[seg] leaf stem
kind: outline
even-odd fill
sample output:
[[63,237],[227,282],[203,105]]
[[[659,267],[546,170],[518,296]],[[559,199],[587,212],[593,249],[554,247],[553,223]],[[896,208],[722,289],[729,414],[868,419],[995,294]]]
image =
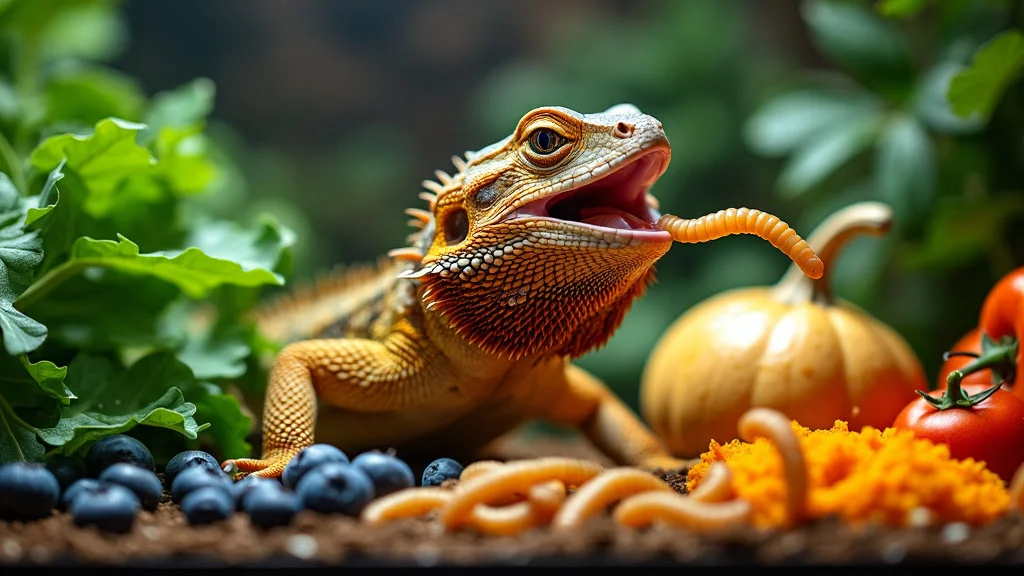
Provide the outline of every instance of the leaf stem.
[[15,301],[15,305],[20,311],[31,307],[65,281],[79,273],[94,263],[87,261],[71,262],[53,269],[31,284]]
[[12,422],[34,433],[36,432],[36,428],[26,423],[15,413],[13,409],[2,395],[0,395],[0,421],[3,425],[3,433],[10,437],[13,445],[21,460],[28,460],[27,456],[24,454],[11,426]]

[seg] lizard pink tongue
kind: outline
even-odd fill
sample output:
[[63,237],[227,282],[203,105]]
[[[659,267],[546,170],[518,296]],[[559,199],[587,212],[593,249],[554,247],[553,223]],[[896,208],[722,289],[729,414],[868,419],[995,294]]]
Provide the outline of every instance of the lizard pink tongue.
[[595,207],[580,210],[581,222],[592,225],[609,228],[625,230],[650,227],[647,223],[628,213],[611,207]]

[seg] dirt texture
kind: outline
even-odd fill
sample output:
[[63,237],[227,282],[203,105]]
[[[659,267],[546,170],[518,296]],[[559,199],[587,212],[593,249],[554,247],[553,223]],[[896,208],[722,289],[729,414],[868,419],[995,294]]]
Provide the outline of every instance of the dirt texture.
[[[154,567],[181,566],[204,567],[230,565],[273,566],[338,565],[342,566],[535,565],[564,566],[579,565],[656,566],[671,564],[702,565],[804,565],[1024,564],[1024,515],[1014,512],[988,526],[973,528],[963,524],[907,529],[876,527],[853,528],[831,518],[788,531],[756,531],[742,528],[709,535],[660,526],[637,530],[616,525],[608,515],[594,519],[582,529],[562,532],[540,527],[515,537],[484,536],[470,531],[445,534],[431,518],[395,521],[377,528],[363,525],[353,518],[302,512],[290,526],[263,531],[251,525],[246,515],[239,512],[225,522],[203,527],[190,527],[177,506],[166,501],[154,512],[141,512],[130,534],[117,535],[75,526],[66,512],[33,522],[0,522],[0,566],[76,566],[96,564]],[[587,444],[571,440],[511,438],[490,448],[481,458],[513,459],[552,455],[580,457],[611,464]],[[683,492],[684,471],[671,471],[663,477]]]

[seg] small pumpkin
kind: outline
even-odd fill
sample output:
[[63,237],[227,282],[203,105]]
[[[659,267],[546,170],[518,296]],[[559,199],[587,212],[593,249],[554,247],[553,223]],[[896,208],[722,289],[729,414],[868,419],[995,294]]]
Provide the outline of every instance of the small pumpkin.
[[825,264],[823,276],[814,281],[793,265],[775,286],[741,288],[727,291],[701,302],[682,315],[663,333],[646,363],[641,381],[640,406],[643,417],[677,457],[693,457],[708,449],[711,439],[724,443],[738,437],[737,422],[741,415],[753,407],[770,407],[812,429],[828,429],[837,419],[846,421],[855,432],[866,425],[884,429],[916,395],[915,389],[927,389],[923,367],[908,343],[898,333],[857,306],[832,296],[829,283],[830,264],[847,241],[862,234],[881,235],[890,229],[893,211],[887,204],[863,201],[836,211],[813,232],[808,242]]

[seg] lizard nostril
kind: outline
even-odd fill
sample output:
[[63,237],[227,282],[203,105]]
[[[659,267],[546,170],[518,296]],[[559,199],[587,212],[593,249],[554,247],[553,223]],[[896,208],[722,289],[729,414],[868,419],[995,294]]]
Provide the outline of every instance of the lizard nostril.
[[632,136],[634,132],[634,125],[624,122],[618,122],[615,127],[613,133],[614,136],[620,138],[628,138]]

